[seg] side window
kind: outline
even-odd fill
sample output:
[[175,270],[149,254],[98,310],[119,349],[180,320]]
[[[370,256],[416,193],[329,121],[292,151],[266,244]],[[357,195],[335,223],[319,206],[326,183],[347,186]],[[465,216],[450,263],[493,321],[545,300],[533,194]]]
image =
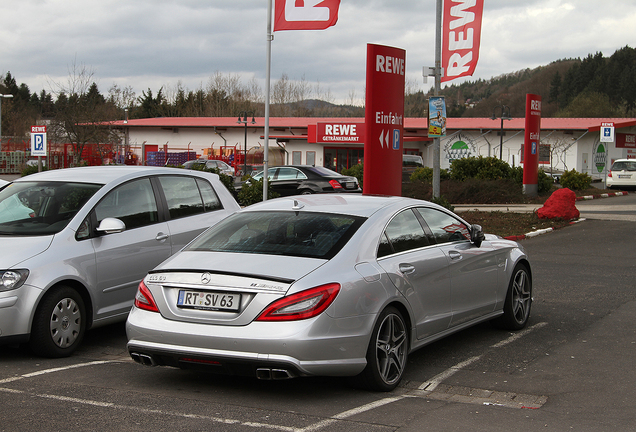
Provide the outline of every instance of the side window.
[[300,170],[293,168],[289,168],[281,167],[279,170],[277,179],[280,180],[288,180],[300,178],[306,178],[306,176]]
[[204,205],[205,212],[210,211],[222,209],[222,205],[218,197],[210,183],[202,179],[197,178],[196,181],[202,196]]
[[94,208],[98,223],[106,217],[113,217],[122,220],[125,224],[127,229],[131,229],[151,224],[158,221],[158,214],[156,201],[149,178],[145,178],[130,182],[120,186],[108,193],[100,203]]
[[463,223],[457,219],[446,213],[435,209],[427,208],[417,208],[417,210],[421,215],[431,230],[438,244],[443,243],[467,240],[470,240],[470,233],[468,227]]
[[380,244],[378,250],[378,257],[384,256],[389,254],[411,250],[430,245],[422,227],[416,216],[411,209],[403,211],[394,217],[389,224],[380,240]]
[[204,212],[204,206],[201,194],[197,185],[195,178],[183,176],[161,176],[159,181],[164,192],[166,199],[171,220]]

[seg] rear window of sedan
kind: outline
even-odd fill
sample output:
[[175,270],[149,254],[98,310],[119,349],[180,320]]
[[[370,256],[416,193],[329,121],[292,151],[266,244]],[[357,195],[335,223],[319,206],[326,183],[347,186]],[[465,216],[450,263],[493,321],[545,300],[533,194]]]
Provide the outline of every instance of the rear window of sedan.
[[338,214],[303,212],[246,212],[235,214],[209,230],[198,238],[185,249],[189,251],[204,251],[264,254],[329,259],[333,257],[346,243],[365,220],[365,218]]

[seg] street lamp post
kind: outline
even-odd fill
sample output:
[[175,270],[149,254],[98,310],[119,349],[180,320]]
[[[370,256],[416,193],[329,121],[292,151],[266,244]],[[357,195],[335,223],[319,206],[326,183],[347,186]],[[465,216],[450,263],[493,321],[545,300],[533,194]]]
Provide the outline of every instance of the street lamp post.
[[1,105],[2,99],[5,98],[11,98],[14,96],[11,94],[0,94],[0,152],[2,148],[2,135],[1,131],[2,119],[1,113],[2,115]]
[[501,118],[500,141],[500,160],[502,160],[503,138],[503,126],[504,120],[512,120],[512,117],[510,115],[510,107],[503,105],[499,105],[494,108],[492,118],[491,116],[492,121],[497,119],[496,112],[499,107],[501,110],[501,114],[500,118]]
[[253,111],[244,111],[239,114],[237,123],[241,123],[245,125],[244,149],[244,170],[243,175],[247,175],[247,132],[248,116],[252,116],[251,124],[255,124],[254,113]]

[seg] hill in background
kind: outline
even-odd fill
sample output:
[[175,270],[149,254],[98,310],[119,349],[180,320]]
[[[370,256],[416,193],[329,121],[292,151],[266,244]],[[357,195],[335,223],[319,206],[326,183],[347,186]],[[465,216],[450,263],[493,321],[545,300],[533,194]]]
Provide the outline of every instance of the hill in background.
[[[441,90],[440,95],[446,97],[447,117],[491,117],[495,108],[502,104],[510,107],[512,117],[522,117],[525,112],[526,93],[539,94],[542,98],[542,117],[636,117],[636,50],[627,46],[618,50],[611,57],[603,57],[602,53],[590,54],[584,59],[566,59],[556,61],[546,66],[514,72],[485,80],[470,81],[457,85],[451,85]],[[419,111],[420,104],[432,95],[432,91],[425,95],[421,93],[407,96],[406,109],[409,117],[419,117],[423,116]]]

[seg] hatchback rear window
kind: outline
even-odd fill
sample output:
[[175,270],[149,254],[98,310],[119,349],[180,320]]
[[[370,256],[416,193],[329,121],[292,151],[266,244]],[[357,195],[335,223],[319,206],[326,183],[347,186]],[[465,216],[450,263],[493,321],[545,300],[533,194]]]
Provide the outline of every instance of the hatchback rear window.
[[246,212],[235,214],[212,228],[194,241],[186,250],[193,251],[233,252],[240,253],[265,254],[330,259],[342,248],[364,221],[366,218],[338,214],[295,212]]
[[611,169],[613,171],[619,171],[623,170],[628,171],[636,171],[636,161],[615,161]]

